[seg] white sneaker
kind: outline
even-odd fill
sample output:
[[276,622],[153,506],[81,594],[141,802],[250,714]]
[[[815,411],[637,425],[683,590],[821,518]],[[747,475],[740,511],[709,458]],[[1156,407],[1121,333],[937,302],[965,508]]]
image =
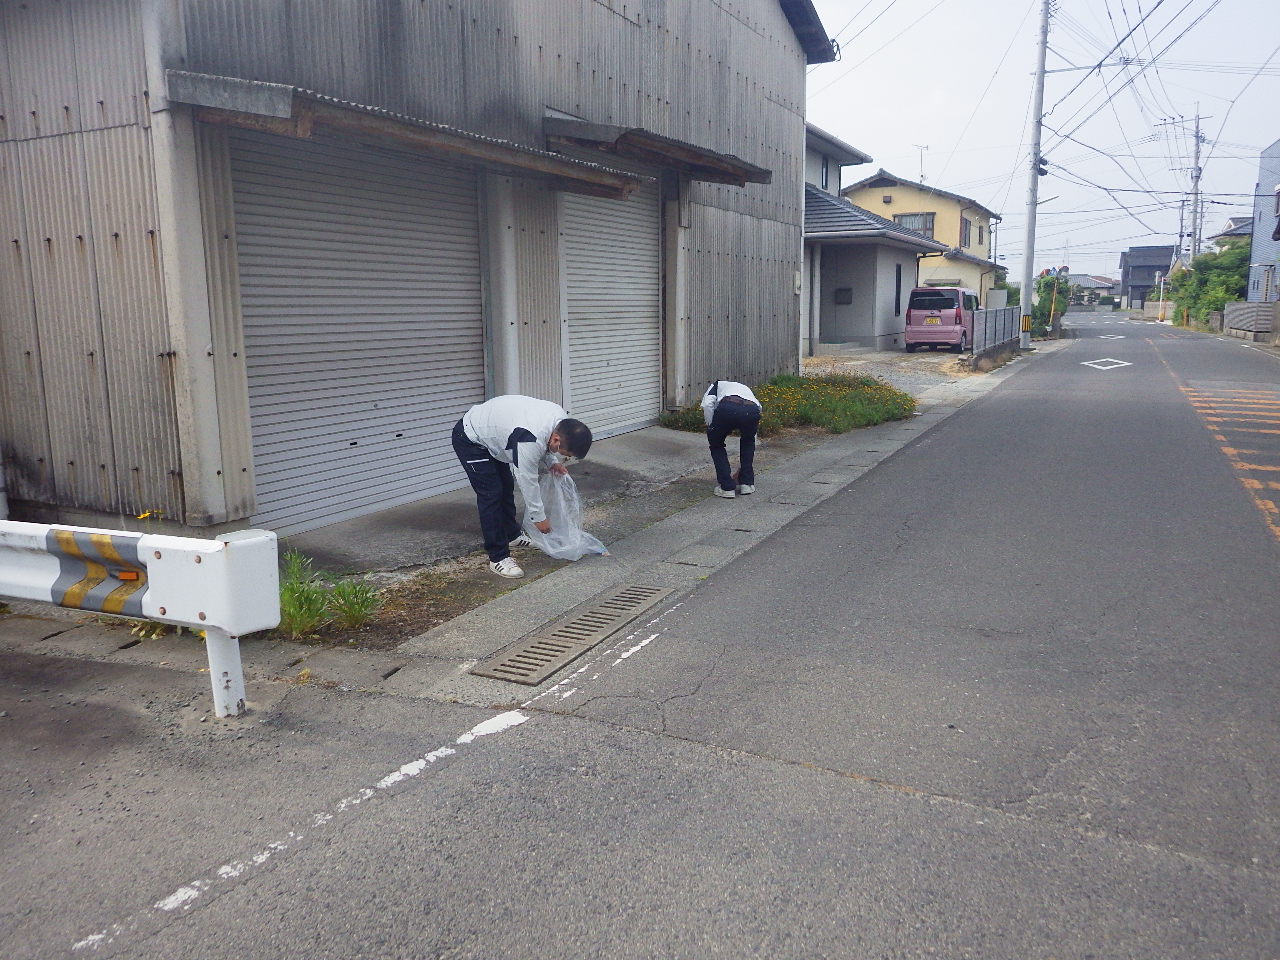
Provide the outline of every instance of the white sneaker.
[[713,490],[715,496],[723,498],[731,499],[736,497],[736,492],[733,490],[725,490],[718,485]]
[[739,495],[749,495],[755,492],[755,485],[738,485],[735,492]]
[[534,543],[530,537],[525,534],[521,534],[509,542],[509,547],[523,547],[534,546]]
[[524,571],[512,558],[508,557],[498,561],[489,563],[490,570],[500,576],[506,578],[522,578],[524,575]]

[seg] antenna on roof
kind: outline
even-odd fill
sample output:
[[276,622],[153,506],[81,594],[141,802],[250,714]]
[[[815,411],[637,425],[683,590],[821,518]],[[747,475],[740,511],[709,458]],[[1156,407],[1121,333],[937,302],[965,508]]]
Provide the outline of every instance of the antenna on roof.
[[928,145],[912,144],[919,150],[919,161],[920,171],[919,178],[921,183],[924,183],[926,179],[923,162],[923,152],[929,149]]

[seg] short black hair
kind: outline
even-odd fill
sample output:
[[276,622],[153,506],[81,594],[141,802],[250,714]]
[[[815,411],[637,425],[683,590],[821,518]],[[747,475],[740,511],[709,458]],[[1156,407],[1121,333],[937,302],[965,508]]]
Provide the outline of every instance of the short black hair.
[[560,436],[563,448],[570,454],[579,459],[585,458],[592,444],[593,437],[590,429],[581,421],[571,418],[565,418],[558,423],[554,431]]

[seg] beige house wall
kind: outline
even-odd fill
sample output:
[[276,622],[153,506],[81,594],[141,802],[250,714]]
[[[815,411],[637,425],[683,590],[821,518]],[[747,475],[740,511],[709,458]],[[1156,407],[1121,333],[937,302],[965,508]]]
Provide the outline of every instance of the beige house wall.
[[[934,213],[933,238],[983,260],[991,260],[991,217],[983,208],[967,204],[908,184],[896,184],[888,187],[864,187],[850,191],[844,195],[853,203],[888,219],[901,214]],[[921,258],[919,285],[952,283],[977,290],[983,303],[994,282],[993,268],[939,256]],[[961,217],[971,220],[969,244],[961,245]],[[982,240],[978,241],[980,227]]]

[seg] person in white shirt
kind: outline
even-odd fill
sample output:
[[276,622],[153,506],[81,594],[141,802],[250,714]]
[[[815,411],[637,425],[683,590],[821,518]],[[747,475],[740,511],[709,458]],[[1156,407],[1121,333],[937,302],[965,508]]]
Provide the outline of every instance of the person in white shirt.
[[[713,491],[716,496],[726,498],[755,493],[753,462],[756,437],[763,407],[749,387],[735,381],[719,380],[713,383],[701,399],[711,456],[717,475],[717,485]],[[740,435],[740,467],[736,475],[731,472],[725,441],[728,435],[736,429]]]
[[530,545],[515,514],[514,489],[518,484],[532,523],[543,534],[552,529],[543,507],[539,485],[539,470],[543,465],[552,473],[567,473],[565,462],[586,457],[592,442],[592,432],[580,421],[567,417],[566,411],[556,403],[519,395],[503,395],[471,407],[453,428],[452,444],[476,494],[480,523],[491,571],[505,578],[520,578],[525,573],[510,555],[510,546]]

